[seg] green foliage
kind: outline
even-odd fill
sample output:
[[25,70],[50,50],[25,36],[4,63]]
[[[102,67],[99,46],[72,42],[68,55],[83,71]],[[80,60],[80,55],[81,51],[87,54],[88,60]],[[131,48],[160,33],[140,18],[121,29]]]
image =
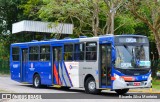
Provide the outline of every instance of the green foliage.
[[[139,13],[139,14],[144,16],[149,22],[153,23],[155,21],[153,20],[159,17],[159,12],[160,14],[159,10],[160,2],[157,2],[157,3],[154,1],[149,0],[145,0],[145,2],[142,1],[138,2],[139,4],[137,7],[137,11],[138,9],[137,13]],[[153,14],[154,12],[154,16]]]
[[24,2],[25,4],[25,0],[0,0],[0,16],[1,14],[0,21],[0,59],[7,60],[5,59],[9,59],[9,52],[10,44],[18,40],[16,39],[14,39],[14,35],[11,34],[12,30],[12,24],[25,18],[26,16],[23,15],[23,10],[19,8],[19,5],[23,4]]
[[74,24],[74,28],[75,34],[80,35],[78,34],[82,33],[82,27],[83,29],[91,26],[91,11],[90,9],[92,5],[91,4],[88,0],[81,0],[81,2],[77,2],[74,0],[65,1],[61,0],[60,1],[54,0],[42,0],[44,1],[44,5],[41,8],[38,13],[40,18],[45,21],[57,22],[66,23],[72,23]]
[[23,15],[28,17],[27,18],[27,19],[36,20],[40,20],[38,18],[38,14],[37,13],[41,7],[42,4],[43,6],[43,0],[27,0],[27,2],[22,4],[18,6],[20,9],[23,9]]
[[[57,24],[60,23],[70,23],[74,24],[74,34],[69,36],[72,37],[77,37],[81,35],[92,36],[93,36],[93,20],[94,22],[96,17],[95,16],[97,12],[98,16],[98,22],[99,20],[97,33],[101,34],[105,34],[108,24],[107,26],[109,20],[108,20],[110,12],[110,7],[105,4],[104,0],[99,0],[97,3],[97,0],[0,0],[0,38],[1,43],[0,44],[0,59],[8,58],[9,56],[9,47],[11,43],[16,42],[21,42],[26,41],[32,39],[32,36],[28,35],[29,36],[13,35],[11,34],[12,28],[12,24],[18,21],[23,20],[40,20],[49,22],[53,22]],[[154,35],[146,24],[140,20],[139,20],[132,15],[129,11],[126,11],[130,8],[124,8],[127,6],[123,5],[120,5],[123,6],[119,8],[116,13],[115,18],[115,34],[132,34],[134,33],[139,34],[143,34],[149,37],[150,41],[154,42]],[[159,17],[159,4],[156,4],[150,0],[146,0],[145,2],[141,1],[137,3],[135,8],[137,11],[139,13],[145,17],[152,23],[150,24],[154,23],[154,19]],[[109,3],[113,1],[105,0]],[[52,27],[52,23],[47,27]],[[38,36],[38,40],[42,38]],[[95,5],[96,4],[98,5],[97,9]],[[152,15],[154,12],[155,16]],[[117,0],[115,0],[116,3]],[[54,36],[54,34],[51,35]]]
[[138,23],[137,21],[136,23],[134,18],[132,18],[134,17],[128,14],[120,14],[122,15],[118,15],[115,19],[115,25],[116,27],[114,28],[118,28],[114,30],[116,30],[115,33],[116,34],[134,34],[135,32],[135,28]]
[[139,19],[142,22],[146,24],[139,27],[143,27],[143,29],[145,29],[147,37],[148,36],[150,40],[151,41],[156,43],[156,47],[158,52],[159,59],[160,57],[160,0],[130,0],[128,3],[129,6],[128,7],[134,17]]

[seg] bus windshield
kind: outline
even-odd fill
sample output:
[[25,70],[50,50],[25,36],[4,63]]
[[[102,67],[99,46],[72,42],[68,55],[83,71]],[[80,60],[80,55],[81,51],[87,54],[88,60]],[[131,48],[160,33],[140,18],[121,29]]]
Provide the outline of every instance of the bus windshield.
[[150,68],[149,53],[149,48],[148,46],[140,45],[142,46],[137,45],[139,46],[122,45],[120,46],[116,46],[116,57],[115,66],[116,68],[127,69],[132,68],[130,69],[137,68]]

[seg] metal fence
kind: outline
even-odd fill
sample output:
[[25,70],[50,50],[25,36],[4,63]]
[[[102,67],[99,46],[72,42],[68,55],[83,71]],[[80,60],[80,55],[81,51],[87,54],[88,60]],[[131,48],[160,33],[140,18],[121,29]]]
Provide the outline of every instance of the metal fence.
[[8,60],[0,60],[0,73],[3,74],[9,74],[10,73],[10,69],[9,65],[10,65]]

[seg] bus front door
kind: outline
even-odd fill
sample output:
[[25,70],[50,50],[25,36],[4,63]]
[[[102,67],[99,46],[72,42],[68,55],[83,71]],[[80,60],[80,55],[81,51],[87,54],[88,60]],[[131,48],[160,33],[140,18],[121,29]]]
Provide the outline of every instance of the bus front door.
[[105,86],[103,87],[107,86],[111,86],[111,44],[103,44],[101,45],[100,46],[100,86],[102,87]]
[[26,48],[24,48],[20,51],[22,51],[21,64],[21,80],[22,82],[26,82],[27,74],[27,70],[28,56],[28,49]]
[[62,59],[62,47],[60,46],[55,46],[57,47],[53,47],[53,70],[52,68],[53,75],[52,73],[53,79],[53,84],[57,85],[61,85],[61,78],[60,80],[61,72],[60,63]]

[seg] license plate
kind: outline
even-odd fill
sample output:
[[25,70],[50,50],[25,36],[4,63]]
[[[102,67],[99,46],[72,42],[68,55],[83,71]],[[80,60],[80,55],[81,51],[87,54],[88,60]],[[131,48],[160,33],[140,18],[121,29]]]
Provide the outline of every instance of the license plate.
[[140,86],[142,84],[139,82],[134,82],[134,86]]

